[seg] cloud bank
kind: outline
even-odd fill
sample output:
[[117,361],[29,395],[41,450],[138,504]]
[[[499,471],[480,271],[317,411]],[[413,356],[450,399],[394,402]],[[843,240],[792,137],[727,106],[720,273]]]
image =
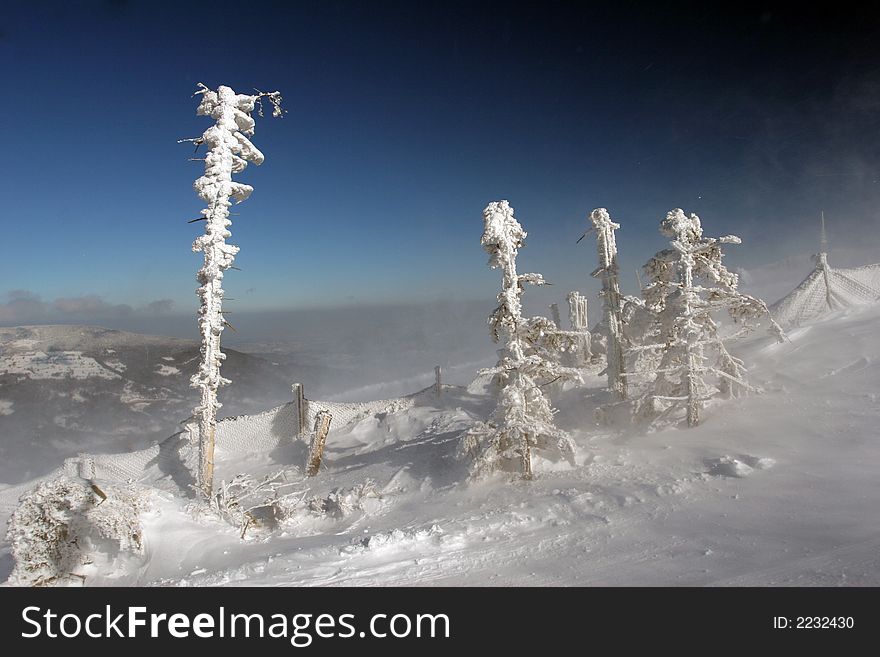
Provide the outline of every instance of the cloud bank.
[[0,324],[33,324],[42,322],[65,321],[77,322],[124,318],[137,314],[144,315],[166,315],[174,309],[174,302],[170,299],[160,299],[152,301],[141,307],[135,308],[128,304],[112,304],[97,295],[89,294],[80,296],[59,298],[52,301],[45,301],[37,294],[30,290],[10,290],[4,295],[6,300],[0,303]]

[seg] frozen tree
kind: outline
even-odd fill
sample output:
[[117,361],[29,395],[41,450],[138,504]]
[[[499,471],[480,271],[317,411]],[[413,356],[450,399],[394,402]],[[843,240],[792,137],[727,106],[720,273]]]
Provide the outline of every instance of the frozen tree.
[[621,314],[622,299],[619,287],[619,272],[615,234],[620,225],[612,221],[606,208],[597,208],[591,212],[590,219],[596,232],[599,262],[599,267],[590,274],[602,280],[603,316],[600,329],[606,334],[606,370],[609,389],[618,400],[627,399],[627,389],[624,371],[624,355]]
[[226,242],[230,235],[229,209],[232,201],[239,203],[247,199],[253,190],[251,186],[234,181],[231,176],[244,170],[248,163],[261,164],[265,158],[248,138],[253,135],[255,122],[251,114],[264,97],[273,104],[273,116],[281,116],[281,95],[277,92],[248,95],[237,94],[228,86],[220,86],[215,92],[200,83],[201,101],[197,110],[197,115],[209,117],[216,122],[198,138],[190,141],[208,146],[204,174],[195,181],[194,188],[207,207],[201,211],[205,224],[204,234],[196,239],[192,249],[204,253],[204,263],[197,276],[200,286],[197,291],[200,299],[199,326],[202,340],[200,364],[191,384],[202,392],[200,403],[194,411],[199,423],[199,455],[198,486],[202,495],[210,497],[213,486],[214,447],[217,411],[221,406],[217,398],[218,388],[230,382],[220,375],[221,362],[226,358],[220,347],[220,337],[227,323],[223,315],[222,304],[224,293],[222,286],[224,271],[231,267],[240,248]]
[[[646,332],[645,343],[635,350],[654,353],[656,366],[649,388],[638,402],[639,411],[651,416],[666,415],[676,408],[684,407],[688,426],[698,425],[702,405],[717,393],[732,396],[755,389],[746,382],[746,370],[742,361],[729,353],[724,342],[751,331],[758,320],[765,317],[771,333],[781,342],[784,338],[781,328],[770,318],[766,304],[761,300],[737,291],[738,277],[723,265],[721,244],[738,244],[742,241],[733,235],[717,238],[704,237],[699,217],[695,214],[687,215],[679,208],[669,212],[660,227],[661,233],[671,239],[671,247],[656,254],[644,267],[649,282],[643,291],[645,308],[653,320]],[[738,332],[723,337],[712,314],[725,310],[736,325],[742,325]]]
[[527,234],[515,218],[508,201],[491,202],[483,212],[484,228],[481,243],[489,256],[489,267],[502,270],[502,289],[498,296],[499,305],[490,316],[488,322],[493,342],[503,342],[497,365],[483,372],[494,375],[500,387],[497,406],[489,421],[474,427],[463,436],[461,448],[464,453],[474,459],[473,473],[477,476],[494,470],[517,471],[526,479],[532,478],[532,449],[540,449],[573,462],[573,446],[567,434],[554,425],[552,409],[540,386],[561,379],[580,379],[577,370],[563,367],[550,357],[550,353],[571,342],[549,319],[538,317],[527,319],[522,317],[521,298],[526,284],[546,285],[542,275],[533,273],[517,274],[516,257]]

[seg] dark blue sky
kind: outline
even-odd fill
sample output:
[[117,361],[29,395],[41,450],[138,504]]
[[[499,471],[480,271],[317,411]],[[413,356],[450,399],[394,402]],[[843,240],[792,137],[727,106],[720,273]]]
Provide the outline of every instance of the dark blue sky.
[[199,135],[209,123],[195,116],[195,83],[282,91],[289,114],[282,120],[259,118],[254,140],[267,159],[238,178],[255,186],[254,196],[235,210],[232,241],[243,248],[226,284],[240,311],[440,298],[491,299],[499,285],[479,245],[482,209],[489,201],[508,198],[529,234],[520,269],[541,271],[563,291],[593,288],[586,278],[596,264],[593,243],[575,244],[591,208],[605,205],[623,225],[618,237],[624,269],[633,269],[664,244],[656,228],[667,209],[678,206],[701,214],[708,234],[738,233],[745,243],[731,252],[730,263],[750,266],[814,248],[818,211],[826,210],[833,244],[849,246],[879,243],[880,22],[864,8],[831,14],[771,7],[719,10],[710,3],[678,5],[607,3],[492,4],[475,2],[5,2],[0,13],[0,62],[4,91],[0,140],[5,155],[0,268],[0,322],[13,323],[61,316],[92,322],[103,315],[193,310],[199,256],[188,249],[200,226],[185,224],[202,206],[190,186],[201,170],[177,139]]

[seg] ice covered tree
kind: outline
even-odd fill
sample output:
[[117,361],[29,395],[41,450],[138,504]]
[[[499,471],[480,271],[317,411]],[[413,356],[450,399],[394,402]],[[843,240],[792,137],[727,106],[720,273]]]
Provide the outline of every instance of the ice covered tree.
[[606,370],[609,390],[619,400],[627,399],[627,389],[624,371],[624,352],[621,313],[622,299],[619,287],[619,272],[615,232],[621,225],[612,221],[606,208],[597,208],[591,212],[590,219],[596,232],[599,266],[592,272],[591,276],[600,278],[602,282],[603,316],[601,327],[606,339]]
[[[732,235],[716,238],[704,237],[699,217],[694,214],[687,215],[680,209],[674,209],[667,214],[660,227],[661,234],[670,238],[671,247],[656,254],[644,267],[648,282],[643,291],[645,308],[650,314],[652,321],[639,351],[654,352],[656,367],[650,374],[654,377],[637,405],[640,412],[652,417],[665,416],[683,406],[688,426],[699,424],[701,407],[715,395],[733,396],[755,389],[746,381],[746,369],[742,361],[729,353],[724,343],[754,329],[759,319],[765,321],[771,334],[781,342],[784,338],[783,332],[770,316],[766,305],[762,300],[738,291],[738,277],[723,265],[721,245],[742,243],[739,238]],[[723,310],[739,328],[731,334],[722,335],[715,317]]]
[[507,200],[489,203],[483,213],[484,227],[481,244],[489,256],[489,268],[502,270],[501,291],[497,297],[499,304],[488,319],[492,341],[502,343],[498,364],[482,373],[494,375],[500,389],[496,408],[487,423],[480,423],[463,436],[461,450],[473,460],[472,473],[477,476],[496,470],[517,472],[527,479],[532,478],[532,450],[545,450],[550,457],[561,457],[573,462],[573,445],[567,434],[555,426],[553,419],[554,412],[541,387],[552,380],[580,378],[577,370],[563,367],[548,355],[569,341],[564,335],[558,335],[554,323],[543,317],[523,318],[521,300],[526,284],[546,285],[543,275],[533,273],[519,274],[516,267],[516,258],[527,234],[516,219]]
[[230,382],[219,374],[225,356],[220,347],[221,334],[227,325],[222,308],[224,293],[222,286],[224,272],[232,266],[239,247],[225,241],[231,236],[229,210],[233,201],[239,203],[247,199],[254,189],[250,186],[233,180],[232,176],[244,170],[248,163],[261,164],[265,158],[249,139],[254,133],[255,122],[252,113],[258,105],[262,115],[261,101],[265,97],[273,105],[273,116],[282,116],[281,95],[277,92],[248,95],[237,94],[228,86],[219,86],[216,92],[201,84],[198,92],[202,97],[196,113],[215,121],[199,138],[187,140],[207,147],[204,174],[194,182],[195,191],[208,206],[201,211],[205,232],[194,241],[192,251],[204,253],[204,263],[197,275],[200,306],[198,313],[201,338],[201,361],[191,384],[201,390],[201,400],[194,412],[199,423],[199,453],[198,486],[202,495],[208,497],[212,494],[215,437],[217,412],[221,405],[217,398],[218,388]]

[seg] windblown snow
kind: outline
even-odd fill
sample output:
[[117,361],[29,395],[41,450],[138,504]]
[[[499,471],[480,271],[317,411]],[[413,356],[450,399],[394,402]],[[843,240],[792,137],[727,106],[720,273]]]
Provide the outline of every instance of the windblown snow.
[[[194,510],[190,502],[195,447],[186,431],[138,453],[93,456],[93,465],[71,458],[63,469],[74,477],[93,467],[95,482],[109,490],[131,479],[149,507],[142,514],[143,548],[136,557],[83,569],[86,585],[874,585],[880,584],[880,489],[876,484],[880,378],[880,306],[841,310],[814,324],[793,329],[782,345],[762,336],[740,343],[737,355],[754,364],[750,378],[764,393],[707,406],[702,424],[692,429],[671,428],[645,435],[595,425],[592,411],[607,400],[604,377],[587,376],[585,385],[551,393],[558,425],[573,437],[575,465],[535,457],[533,482],[500,475],[474,484],[466,481],[467,463],[454,457],[461,432],[490,415],[495,402],[478,387],[445,386],[439,396],[430,388],[404,398],[357,404],[309,402],[309,422],[320,409],[334,415],[322,472],[312,479],[302,476],[306,439],[296,439],[298,420],[293,404],[218,423],[216,482],[245,473],[257,481],[282,471],[281,483],[292,496],[285,516],[245,530]],[[17,506],[19,495],[37,486],[38,481],[0,489],[0,513],[5,517]],[[4,577],[12,570],[8,545],[2,560]]]

